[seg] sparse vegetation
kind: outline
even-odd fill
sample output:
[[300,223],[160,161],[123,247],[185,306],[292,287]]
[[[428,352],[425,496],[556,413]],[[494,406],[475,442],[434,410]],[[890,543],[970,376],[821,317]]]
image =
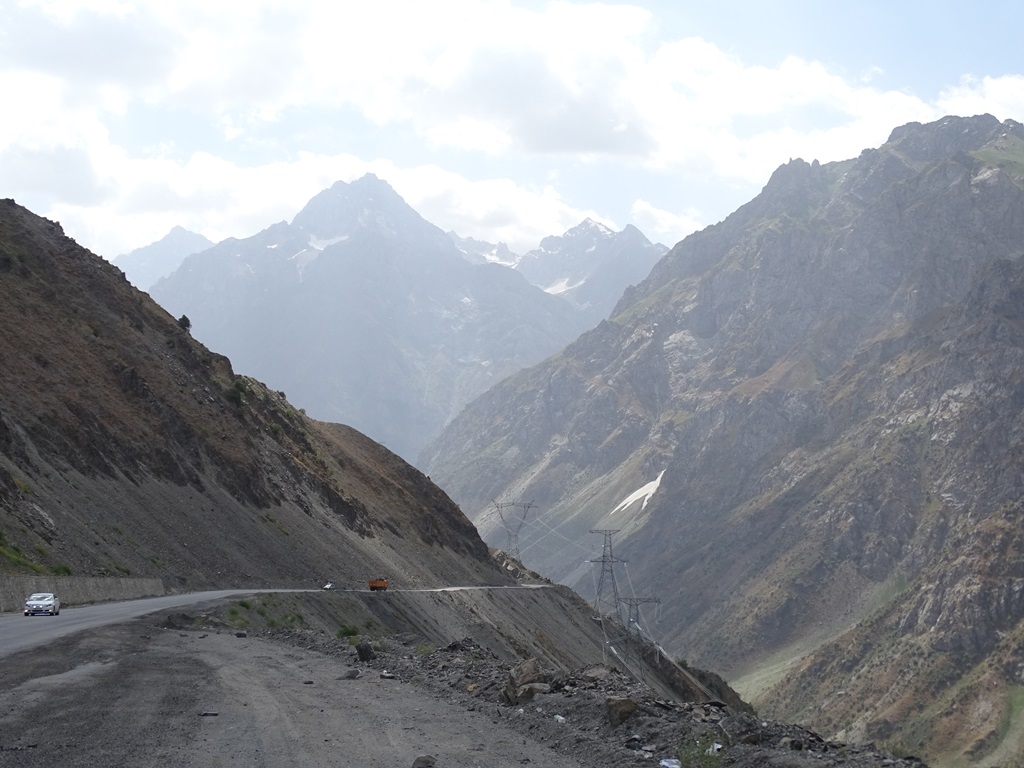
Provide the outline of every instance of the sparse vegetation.
[[247,397],[250,393],[250,389],[244,378],[240,377],[236,377],[231,387],[226,390],[225,394],[226,398],[240,408],[246,404]]
[[725,747],[711,736],[685,743],[679,747],[678,755],[682,768],[709,768],[720,765]]
[[1014,137],[1008,137],[1000,147],[989,147],[971,152],[972,155],[982,162],[1002,169],[1015,179],[1019,181],[1024,178],[1024,147],[1020,141]]
[[289,530],[275,518],[267,512],[266,514],[262,515],[262,519],[266,522],[276,527],[280,532],[286,536],[290,535]]
[[28,568],[36,572],[41,573],[47,572],[45,567],[27,558],[16,545],[8,542],[3,531],[0,531],[0,556],[12,564],[19,567]]
[[361,631],[356,627],[348,624],[344,624],[336,631],[336,636],[339,638],[355,637],[359,635]]

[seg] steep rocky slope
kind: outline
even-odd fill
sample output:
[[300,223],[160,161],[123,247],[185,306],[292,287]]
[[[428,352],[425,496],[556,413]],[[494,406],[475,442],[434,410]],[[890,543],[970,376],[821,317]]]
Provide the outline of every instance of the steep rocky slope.
[[186,329],[125,280],[122,272],[65,238],[58,225],[37,217],[8,200],[0,204],[0,567],[7,572],[160,577],[172,588],[219,586],[316,586],[322,578],[364,580],[367,573],[388,573],[400,584],[507,582],[469,522],[448,498],[411,466],[349,427],[312,421],[256,380],[234,374],[230,362],[192,339]]
[[1019,759],[1022,580],[1020,549],[1024,382],[1022,296],[1024,237],[1024,127],[982,115],[899,127],[886,144],[851,160],[824,165],[795,160],[778,169],[760,195],[724,221],[682,241],[619,303],[613,317],[546,362],[511,378],[473,403],[428,450],[422,465],[474,518],[488,540],[503,546],[507,537],[492,513],[495,499],[531,499],[538,513],[519,535],[527,565],[589,591],[594,529],[618,529],[616,547],[638,592],[662,596],[661,628],[672,651],[743,681],[765,711],[796,718],[827,733],[876,740],[945,760],[1004,765]]

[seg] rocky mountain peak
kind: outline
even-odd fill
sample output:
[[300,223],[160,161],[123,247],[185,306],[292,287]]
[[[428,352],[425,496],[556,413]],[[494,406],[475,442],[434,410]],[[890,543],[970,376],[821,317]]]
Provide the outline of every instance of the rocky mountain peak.
[[133,284],[143,290],[149,290],[158,280],[175,271],[188,256],[198,253],[213,246],[213,242],[204,236],[186,229],[176,224],[164,237],[157,241],[116,257],[115,262]]
[[566,232],[566,236],[573,237],[586,235],[604,237],[608,237],[614,235],[614,231],[605,225],[588,217],[579,224]]
[[970,117],[948,116],[928,124],[912,122],[894,129],[885,145],[902,154],[912,161],[920,163],[930,162],[962,152],[973,151],[1006,131],[1020,132],[1022,125],[1011,120],[1000,123],[998,119],[989,114]]
[[317,418],[353,425],[412,461],[426,440],[471,399],[495,381],[557,351],[586,327],[569,304],[536,288],[514,270],[463,256],[480,244],[456,239],[424,220],[388,184],[370,175],[350,183],[338,182],[316,195],[289,223],[277,224],[250,238],[223,243],[156,286],[152,296],[176,316],[188,315],[194,337],[229,354],[240,368],[285,391]]
[[579,224],[569,229],[562,235],[552,235],[540,240],[539,251],[554,252],[564,248],[577,248],[582,244],[586,247],[615,236],[615,232],[606,226],[587,217]]
[[293,219],[290,225],[296,230],[305,234],[311,241],[320,243],[339,242],[358,233],[366,233],[398,240],[413,248],[428,248],[453,251],[450,240],[441,230],[423,219],[388,183],[369,173],[350,183],[338,181],[313,197]]

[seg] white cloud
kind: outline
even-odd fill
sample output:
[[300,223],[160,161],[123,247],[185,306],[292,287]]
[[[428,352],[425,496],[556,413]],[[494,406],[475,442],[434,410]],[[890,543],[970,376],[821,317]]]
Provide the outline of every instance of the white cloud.
[[459,174],[430,165],[399,167],[386,159],[367,162],[351,155],[301,154],[293,160],[245,167],[206,153],[194,153],[183,165],[167,157],[133,158],[113,147],[107,147],[103,185],[117,179],[116,190],[97,208],[68,195],[52,206],[48,215],[57,219],[84,245],[109,258],[158,239],[177,224],[216,240],[250,235],[277,221],[290,220],[313,195],[338,180],[351,181],[370,171],[390,183],[407,202],[433,224],[466,236],[505,242],[516,252],[526,252],[549,234],[562,232],[589,216],[598,219],[597,212],[568,205],[551,186],[525,187],[509,179],[470,180]]
[[652,242],[660,242],[671,247],[688,235],[700,228],[704,224],[698,212],[690,210],[679,214],[660,209],[643,199],[636,199],[631,208],[631,215],[635,226],[641,230]]
[[477,151],[492,155],[499,155],[508,151],[513,143],[509,133],[490,121],[460,115],[450,120],[440,120],[425,130],[424,134],[430,143],[436,146],[452,146],[468,151]]
[[552,234],[561,234],[587,217],[600,218],[596,211],[577,208],[564,201],[552,186],[523,186],[510,179],[500,178],[472,180],[434,166],[422,166],[409,169],[374,169],[378,176],[388,179],[409,204],[428,220],[445,230],[454,230],[460,235],[493,242],[505,242],[511,250],[521,254],[536,247],[542,238]]
[[1024,75],[1006,75],[997,77],[982,77],[964,76],[958,84],[943,91],[938,100],[939,105],[943,114],[971,115],[990,113],[1002,120],[1012,116],[1021,119],[1024,114]]
[[[705,38],[666,35],[655,13],[637,5],[571,2],[519,3],[508,0],[391,0],[387,3],[263,0],[176,0],[170,4],[107,0],[22,0],[7,14],[0,53],[0,89],[19,107],[0,120],[0,173],[7,195],[61,220],[86,243],[109,256],[156,239],[177,223],[215,238],[244,235],[294,213],[318,190],[373,169],[434,224],[527,251],[546,235],[561,233],[584,218],[633,220],[649,237],[669,243],[700,225],[709,186],[732,187],[736,207],[790,157],[827,161],[856,156],[865,147],[879,145],[898,124],[989,111],[1001,118],[1024,115],[1024,75],[966,77],[931,102],[913,94],[875,88],[871,78],[848,78],[821,63],[791,55],[772,66],[752,65]],[[678,203],[666,205],[667,193],[624,185],[630,170],[642,170],[643,185],[669,179]]]

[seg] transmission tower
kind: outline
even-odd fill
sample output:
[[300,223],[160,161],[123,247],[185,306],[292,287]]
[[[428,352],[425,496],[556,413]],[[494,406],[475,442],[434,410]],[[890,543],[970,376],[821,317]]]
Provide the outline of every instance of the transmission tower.
[[620,602],[613,564],[626,562],[614,557],[612,549],[612,535],[620,531],[616,529],[596,529],[589,532],[604,536],[602,555],[600,559],[589,561],[593,563],[601,563],[601,572],[598,580],[594,606],[595,614],[599,617],[609,617],[621,622]]
[[628,649],[634,651],[637,659],[640,680],[644,679],[644,669],[642,653],[644,639],[640,624],[640,605],[648,603],[660,604],[660,598],[654,597],[626,597],[619,600],[628,606],[628,612],[626,641]]
[[505,502],[491,501],[508,535],[508,542],[507,553],[517,560],[520,560],[519,533],[534,502],[525,502],[513,501]]

